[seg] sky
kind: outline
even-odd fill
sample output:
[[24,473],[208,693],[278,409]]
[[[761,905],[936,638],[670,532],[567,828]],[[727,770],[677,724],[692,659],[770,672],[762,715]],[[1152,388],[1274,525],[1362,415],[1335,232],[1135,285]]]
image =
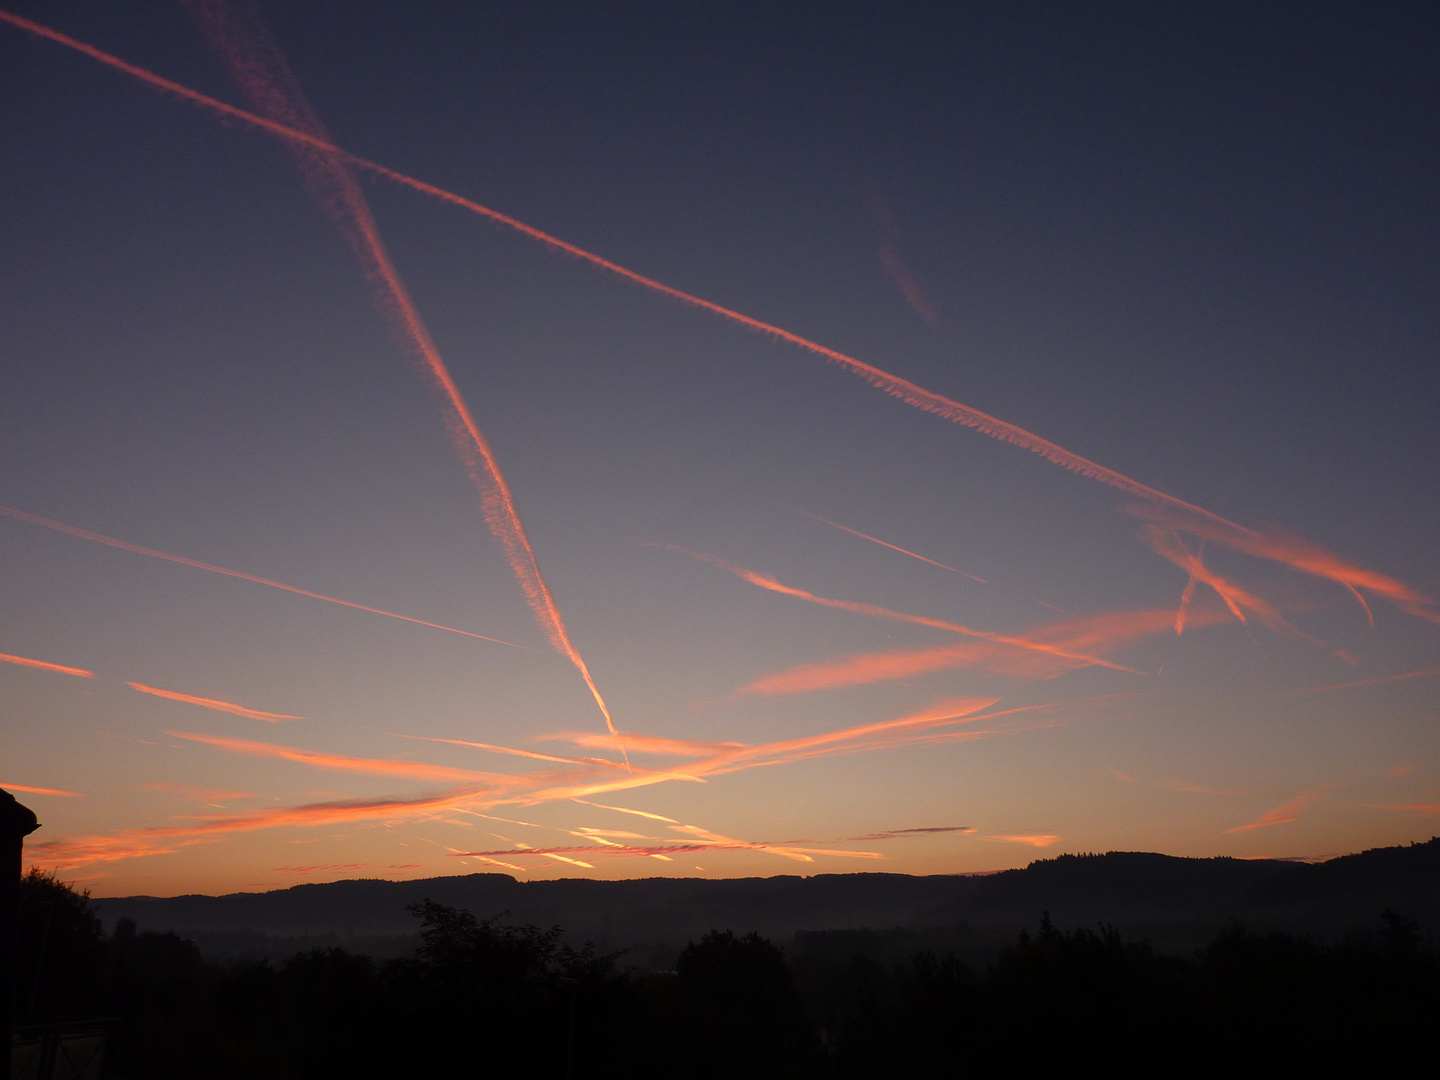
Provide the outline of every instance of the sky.
[[1440,15],[1422,5],[807,5],[9,2],[0,31],[0,782],[41,816],[25,857],[101,895],[216,893],[348,878],[502,872],[521,878],[984,872],[1066,852],[1152,850],[1187,856],[1319,857],[1431,837],[1440,811],[1440,506],[1434,479],[1440,460],[1440,143]]

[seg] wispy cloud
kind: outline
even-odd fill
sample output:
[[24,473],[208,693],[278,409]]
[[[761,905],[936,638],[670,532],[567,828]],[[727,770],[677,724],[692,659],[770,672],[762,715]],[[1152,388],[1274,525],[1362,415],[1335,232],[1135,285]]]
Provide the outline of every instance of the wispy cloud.
[[860,189],[867,202],[876,225],[878,237],[878,256],[882,267],[895,283],[910,306],[933,329],[941,324],[934,307],[925,296],[917,278],[901,258],[898,248],[898,231],[893,216],[876,183],[868,179],[861,184]]
[[1328,788],[1322,787],[1303,792],[1287,802],[1266,812],[1253,821],[1226,830],[1227,834],[1241,833],[1259,829],[1293,822],[1298,819],[1302,812],[1321,798],[1327,793]]
[[1166,778],[1158,780],[1144,780],[1117,770],[1111,775],[1123,782],[1156,787],[1178,792],[1233,797],[1244,794],[1238,791],[1218,789],[1189,781],[1173,778]]
[[1057,835],[1049,834],[1013,834],[1009,835],[990,835],[982,838],[994,842],[1017,844],[1040,848],[1045,848],[1053,845],[1061,838]]

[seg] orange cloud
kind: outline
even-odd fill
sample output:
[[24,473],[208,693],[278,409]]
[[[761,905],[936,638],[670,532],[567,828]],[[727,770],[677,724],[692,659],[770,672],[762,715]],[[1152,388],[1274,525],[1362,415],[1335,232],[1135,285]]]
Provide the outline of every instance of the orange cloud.
[[87,670],[71,667],[23,657],[0,653],[0,662],[6,663],[90,679],[96,678],[95,674]]
[[[906,404],[1036,454],[1058,466],[1141,499],[1183,532],[1338,583],[1350,590],[1362,604],[1361,587],[1386,597],[1408,613],[1440,624],[1434,601],[1392,577],[1351,564],[1318,545],[1292,536],[1248,529],[1072,452],[1029,431],[806,338],[652,279],[479,203],[343,150],[325,137],[321,128],[277,121],[221,102],[21,16],[0,10],[0,21],[80,52],[163,91],[174,94],[213,113],[258,128],[309,151],[323,161],[352,165],[476,214],[646,288],[794,346],[837,365]],[[568,641],[537,572],[521,580],[543,626],[555,642]],[[533,555],[521,532],[514,532],[504,511],[513,512],[507,489],[497,485],[494,507],[504,533],[515,540],[516,558],[533,566]],[[489,446],[466,435],[461,439],[489,469]],[[430,369],[453,403],[460,400],[442,366]],[[460,429],[474,426],[462,404],[453,415]]]
[[1290,823],[1298,819],[1302,811],[1322,797],[1326,790],[1322,788],[1303,792],[1291,800],[1263,814],[1252,822],[1228,829],[1227,834],[1247,832],[1255,829]]
[[87,797],[83,794],[69,791],[4,782],[0,782],[0,788],[32,794],[61,797],[80,798]]
[[1060,836],[1049,834],[1017,834],[1013,835],[995,835],[982,838],[994,842],[1010,843],[1026,845],[1038,848],[1044,848],[1052,845],[1059,840]]
[[163,560],[267,586],[310,598],[423,626],[520,649],[528,648],[504,640],[443,625],[321,594],[261,577],[140,546],[5,506],[0,506],[0,514],[18,520],[133,553]]
[[388,255],[363,192],[347,164],[348,157],[336,149],[275,44],[258,21],[234,13],[223,0],[203,0],[193,8],[213,45],[254,108],[271,122],[268,129],[305,133],[309,138],[290,142],[313,192],[349,241],[375,293],[376,305],[391,326],[397,341],[416,361],[441,401],[444,421],[454,447],[480,494],[483,513],[493,536],[499,542],[534,616],[554,648],[574,664],[592,695],[613,735],[616,726],[585,662],[574,645],[518,515],[513,496],[492,449],[481,432]]
[[276,722],[305,718],[297,715],[279,714],[250,709],[234,703],[190,695],[178,692],[164,690],[129,681],[127,685],[140,692],[217,711],[266,722]]

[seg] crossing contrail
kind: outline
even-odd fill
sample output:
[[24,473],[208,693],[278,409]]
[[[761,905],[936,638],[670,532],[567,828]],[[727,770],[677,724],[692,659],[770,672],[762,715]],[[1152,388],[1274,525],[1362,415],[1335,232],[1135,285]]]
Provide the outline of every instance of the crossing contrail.
[[[390,324],[399,345],[419,361],[422,372],[441,397],[445,423],[455,448],[481,495],[482,508],[491,533],[499,541],[535,617],[555,649],[575,664],[612,733],[617,732],[611,714],[586,664],[571,639],[518,514],[511,491],[494,454],[437,349],[386,250],[368,204],[343,155],[313,145],[292,143],[311,189],[349,241],[375,291],[377,306]],[[259,112],[288,129],[303,131],[329,146],[330,139],[279,50],[254,14],[240,15],[224,0],[191,0],[190,5],[239,86]]]
[[[1364,605],[1361,588],[1385,597],[1407,613],[1440,624],[1434,600],[1392,577],[1351,563],[1310,541],[1288,535],[1255,531],[1110,469],[1027,430],[787,330],[694,295],[627,268],[484,205],[342,149],[324,137],[230,105],[25,18],[0,9],[0,20],[96,59],[139,80],[212,111],[467,210],[644,287],[825,359],[911,406],[1038,455],[1056,465],[1145,501],[1170,516],[1173,527],[1226,547],[1344,585]],[[537,616],[555,642],[556,630],[538,610],[547,606],[548,592],[540,581],[525,585],[528,597],[534,587]],[[472,438],[479,435],[462,404],[456,413],[463,436],[477,442],[477,456],[488,460],[488,446]],[[498,497],[497,513],[508,507],[508,489],[501,488],[505,498]],[[447,375],[436,375],[442,386],[454,389]],[[559,649],[580,666],[572,650]],[[516,542],[518,552],[528,551],[528,543]]]

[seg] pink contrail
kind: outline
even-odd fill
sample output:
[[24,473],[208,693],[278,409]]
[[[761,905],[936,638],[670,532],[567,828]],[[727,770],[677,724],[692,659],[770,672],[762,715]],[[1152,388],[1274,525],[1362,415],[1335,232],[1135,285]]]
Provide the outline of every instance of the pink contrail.
[[585,662],[572,642],[557,605],[544,578],[498,462],[432,340],[387,253],[367,201],[346,163],[348,157],[335,148],[280,52],[255,17],[238,17],[223,0],[193,0],[191,5],[234,78],[255,107],[281,130],[306,132],[311,138],[294,145],[303,171],[326,211],[336,220],[354,250],[400,345],[420,362],[421,370],[441,396],[445,422],[454,446],[479,491],[487,525],[500,543],[537,621],[555,649],[575,664],[613,734],[617,728]]
[[1267,695],[1266,698],[1275,698],[1306,695],[1316,693],[1378,685],[1392,682],[1440,675],[1440,668],[1428,668],[1405,673],[1350,682],[1313,687]]
[[943,620],[899,612],[869,604],[825,598],[804,590],[785,585],[769,575],[739,567],[715,556],[667,544],[655,544],[663,549],[677,552],[721,568],[760,588],[829,608],[948,631],[965,636],[1059,657],[1082,664],[1101,666],[1137,675],[1136,670],[1097,657],[1071,652],[1046,643],[979,630]]
[[[1356,566],[1311,542],[1281,534],[1266,534],[1251,530],[1085,458],[1031,432],[808,339],[645,276],[481,204],[339,148],[326,139],[219,101],[21,16],[0,10],[0,20],[86,55],[199,106],[335,158],[474,213],[630,281],[833,362],[907,404],[1041,456],[1052,463],[1163,508],[1174,520],[1171,525],[1229,548],[1286,565],[1309,574],[1337,582],[1357,595],[1361,587],[1384,596],[1408,613],[1440,624],[1433,600],[1392,577]],[[545,608],[546,590],[531,580],[539,609]],[[538,616],[549,634],[554,629],[546,616]],[[516,542],[517,558],[529,545]],[[498,499],[496,513],[503,511],[506,500]],[[458,410],[463,421],[469,412]]]
[[96,678],[95,674],[87,670],[24,657],[0,653],[0,662],[42,670],[90,679]]
[[0,506],[0,514],[5,516],[133,553],[164,560],[279,589],[299,595],[448,632],[520,649],[527,647],[499,639],[325,595],[265,578],[140,546],[5,506]]
[[[1042,679],[1052,678],[1073,669],[1075,662],[1064,659],[1065,654],[1084,655],[1124,648],[1173,625],[1174,614],[1168,610],[1120,611],[1068,619],[1032,630],[1028,639],[1062,647],[1060,654],[1049,656],[985,642],[967,642],[930,648],[890,650],[874,653],[845,655],[765,674],[735,691],[732,696],[796,694],[903,679],[955,668],[972,668],[1015,677]],[[1201,609],[1189,615],[1191,626],[1207,626],[1226,619],[1221,612]]]
[[288,714],[278,714],[251,709],[234,703],[155,688],[134,682],[127,682],[131,688],[140,692],[184,703],[192,704],[204,708],[271,723],[301,719],[305,717]]
[[320,769],[429,781],[480,781],[492,783],[513,783],[516,778],[501,775],[413,761],[361,758],[255,741],[181,732],[166,732],[170,736],[204,744],[220,749],[251,756],[278,758]]
[[956,573],[980,583],[989,584],[986,580],[878,538],[830,520],[800,508],[794,508],[798,513],[842,531],[937,567]]
[[83,793],[79,793],[63,790],[12,783],[0,781],[0,789],[22,792],[30,794],[72,798],[82,798],[86,797]]

